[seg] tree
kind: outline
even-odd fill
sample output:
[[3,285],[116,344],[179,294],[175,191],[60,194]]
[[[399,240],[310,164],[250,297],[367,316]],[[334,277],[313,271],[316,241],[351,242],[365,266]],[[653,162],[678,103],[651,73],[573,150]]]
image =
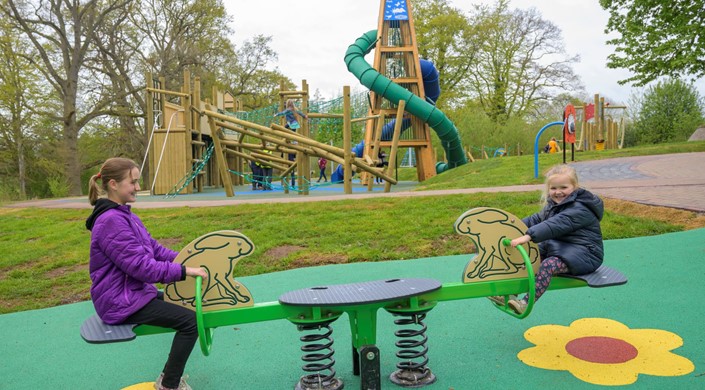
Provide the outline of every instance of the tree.
[[448,104],[451,105],[459,99],[466,97],[465,88],[469,72],[482,38],[481,32],[474,28],[469,19],[462,11],[449,5],[448,0],[421,0],[414,2],[413,9],[419,54],[422,58],[431,60],[439,71],[440,87],[442,92],[436,105],[442,107]]
[[145,146],[148,139],[138,119],[143,118],[146,107],[144,96],[145,65],[142,61],[142,57],[134,54],[139,52],[146,37],[130,23],[130,15],[134,14],[139,4],[132,2],[114,13],[95,31],[95,53],[90,64],[95,64],[94,72],[97,80],[104,79],[106,93],[113,96],[110,110],[112,117],[99,119],[101,123],[91,126],[91,130],[100,133],[99,139],[105,142],[110,140],[111,147],[109,153],[105,146],[99,148],[103,153],[84,160],[84,168],[89,169],[96,165],[101,164],[107,157],[124,156],[139,162],[143,159]]
[[192,76],[200,76],[203,92],[210,94],[210,88],[215,82],[214,76],[219,68],[224,67],[233,57],[234,50],[228,36],[233,33],[229,26],[231,20],[221,0],[136,0],[138,4],[137,9],[131,15],[133,25],[146,37],[146,48],[137,52],[151,71],[166,78],[167,82],[164,88],[178,91],[183,79],[183,69],[190,68]]
[[[143,126],[147,103],[144,99],[145,73],[150,72],[166,78],[167,82],[164,88],[178,91],[181,86],[183,71],[188,68],[192,75],[200,78],[202,97],[209,97],[219,69],[226,64],[232,62],[233,50],[227,36],[232,32],[228,26],[229,20],[221,1],[216,0],[192,1],[186,0],[134,0],[109,16],[95,32],[95,51],[89,61],[95,80],[102,80],[105,92],[113,96],[110,106],[110,117],[102,118],[81,135],[87,138],[80,144],[84,150],[84,169],[99,164],[105,157],[123,155],[139,162],[143,159],[150,134]],[[101,140],[108,141],[110,146],[94,150]],[[149,177],[148,166],[144,167],[143,177]]]
[[64,176],[69,185],[69,195],[81,195],[81,173],[80,154],[78,148],[78,136],[81,129],[93,119],[106,113],[105,109],[110,101],[107,96],[94,95],[91,83],[92,79],[80,79],[81,72],[85,69],[87,56],[92,49],[95,37],[94,32],[112,12],[125,6],[130,0],[115,2],[105,2],[93,0],[82,3],[77,0],[43,0],[30,4],[13,0],[7,0],[2,5],[2,12],[16,22],[18,27],[28,38],[38,54],[39,69],[62,100],[62,113],[49,113],[62,124]]
[[12,179],[6,181],[18,185],[17,194],[20,199],[25,199],[27,194],[27,157],[31,135],[30,128],[35,115],[31,108],[34,94],[38,94],[39,77],[36,70],[26,58],[31,57],[26,44],[12,27],[4,21],[0,23],[0,78],[0,165],[7,168],[0,170],[0,177],[5,176]]
[[694,86],[677,79],[666,79],[647,89],[643,96],[636,120],[634,133],[637,143],[657,143],[679,141],[686,141],[695,129],[704,122],[703,111],[705,104]]
[[277,53],[270,46],[272,38],[268,36],[258,35],[253,38],[244,42],[241,47],[236,50],[234,59],[226,64],[218,73],[220,79],[224,88],[231,92],[234,97],[240,100],[242,110],[249,111],[279,103],[280,80],[285,79],[286,86],[293,90],[297,86],[276,69],[272,70],[267,69],[268,65],[278,59]]
[[543,19],[535,8],[524,10],[509,10],[507,0],[501,0],[493,7],[480,7],[473,19],[473,24],[486,35],[470,69],[470,88],[489,117],[500,122],[514,116],[521,116],[538,105],[550,99],[552,93],[581,90],[582,85],[569,64],[579,61],[579,56],[569,56],[565,51],[560,29],[554,24]]
[[663,76],[676,78],[689,75],[698,78],[705,76],[705,0],[600,0],[600,6],[611,13],[604,33],[618,32],[621,36],[607,41],[607,43],[616,46],[615,53],[608,56],[607,67],[612,68],[626,68],[636,75],[620,81],[620,84],[632,83],[636,86],[643,86]]

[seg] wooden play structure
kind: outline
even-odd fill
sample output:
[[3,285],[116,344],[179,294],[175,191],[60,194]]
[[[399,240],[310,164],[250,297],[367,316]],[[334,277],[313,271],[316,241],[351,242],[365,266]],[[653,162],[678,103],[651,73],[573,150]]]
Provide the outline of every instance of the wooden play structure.
[[[384,192],[389,192],[392,184],[397,184],[394,175],[395,164],[384,164],[379,156],[381,149],[389,149],[389,161],[396,161],[398,147],[415,150],[417,177],[420,182],[444,171],[466,163],[467,159],[457,130],[451,121],[434,104],[440,92],[437,70],[432,62],[419,59],[411,5],[405,0],[395,2],[380,0],[378,29],[368,32],[351,46],[345,54],[345,61],[349,71],[370,89],[368,114],[363,117],[353,119],[350,107],[350,87],[343,87],[343,114],[313,113],[308,111],[309,87],[304,79],[301,90],[287,91],[281,85],[279,111],[283,110],[286,99],[294,99],[309,118],[336,118],[342,120],[343,142],[342,148],[318,142],[311,138],[308,121],[301,121],[302,127],[294,133],[285,128],[283,119],[278,119],[267,125],[244,120],[233,113],[237,101],[227,94],[213,89],[210,100],[202,101],[199,80],[191,80],[187,71],[180,91],[169,91],[162,88],[164,80],[155,81],[152,75],[147,76],[147,128],[152,129],[149,144],[149,180],[153,194],[202,191],[204,186],[224,186],[227,197],[234,196],[232,184],[243,184],[242,177],[249,161],[270,166],[282,178],[295,171],[299,182],[295,189],[302,195],[308,194],[311,180],[310,157],[322,157],[342,167],[341,177],[346,195],[352,193],[352,173],[361,173],[361,178],[371,192],[374,176],[386,180]],[[435,130],[446,153],[445,162],[436,162],[430,134],[431,126]],[[352,150],[351,126],[358,122],[364,122],[365,139]],[[375,49],[375,58],[372,66],[364,60],[364,54]],[[296,154],[295,162],[283,157],[288,154]],[[282,180],[283,189],[288,192],[289,186]],[[434,93],[430,97],[425,88]]]
[[[404,6],[398,6],[390,11],[388,1],[381,0],[378,21],[378,40],[376,41],[373,68],[422,99],[426,98],[420,63],[412,9],[410,2],[406,2],[407,14],[405,18],[390,17],[390,13],[400,10]],[[435,165],[436,161],[431,142],[430,126],[419,117],[414,116],[410,118],[411,127],[405,131],[405,137],[396,144],[400,147],[413,148],[416,155],[417,177],[420,182],[436,175]],[[396,119],[397,107],[381,95],[370,91],[371,106],[368,116],[380,116],[385,124]],[[382,131],[381,127],[374,127],[383,123],[368,122],[365,134],[365,155],[376,156],[379,148],[390,147],[394,141],[380,141]],[[391,156],[389,161],[394,161],[395,157]]]
[[[460,282],[443,283],[433,279],[403,278],[304,288],[283,293],[276,302],[255,303],[252,293],[232,276],[236,263],[254,252],[254,243],[243,234],[233,231],[217,231],[199,237],[182,249],[177,258],[180,263],[207,268],[209,279],[204,281],[199,277],[168,285],[165,294],[174,303],[196,310],[200,346],[204,355],[209,355],[214,341],[214,329],[239,324],[286,319],[307,335],[300,338],[303,343],[303,374],[296,385],[296,389],[343,389],[343,381],[336,377],[332,330],[333,323],[347,312],[353,343],[353,373],[360,376],[360,390],[381,389],[380,350],[376,344],[377,313],[381,308],[391,314],[402,329],[394,333],[401,339],[397,343],[398,369],[389,376],[391,382],[403,387],[421,387],[432,383],[437,379],[428,366],[428,352],[425,317],[442,301],[501,296],[507,297],[512,294],[529,293],[529,303],[524,313],[516,314],[506,305],[492,304],[500,310],[517,318],[524,318],[530,314],[535,300],[535,272],[539,263],[537,246],[533,243],[511,248],[509,241],[523,234],[526,228],[519,218],[502,210],[484,207],[469,210],[461,215],[454,224],[457,233],[468,237],[475,242],[479,254],[470,258]],[[106,325],[95,314],[84,322],[79,333],[88,343],[102,343],[128,341],[140,336],[168,332],[172,330],[151,326],[130,324]],[[549,290],[582,287],[602,287],[626,284],[626,277],[615,270],[602,266],[592,274],[579,276],[559,275],[552,279]],[[292,373],[291,378],[293,383],[300,375]]]
[[591,150],[618,149],[623,148],[626,127],[625,120],[621,114],[617,120],[612,114],[612,112],[625,110],[628,107],[621,105],[612,105],[605,103],[605,99],[598,94],[595,94],[593,103],[575,107],[579,121],[575,122],[579,127],[579,135],[575,145],[577,150],[582,150],[586,151]]
[[[378,128],[379,116],[352,118],[350,107],[350,87],[343,87],[343,114],[308,113],[309,118],[336,118],[342,121],[344,144],[341,148],[318,142],[310,138],[308,122],[302,119],[300,130],[293,132],[283,126],[283,119],[273,118],[270,127],[240,119],[233,113],[236,103],[231,96],[214,88],[211,99],[201,100],[200,79],[191,80],[189,72],[185,70],[182,91],[171,91],[160,88],[166,83],[163,79],[156,81],[152,75],[148,75],[147,101],[153,103],[147,106],[147,128],[152,129],[148,148],[149,176],[150,187],[152,195],[163,195],[171,192],[184,193],[201,192],[204,186],[223,186],[228,197],[234,196],[233,185],[245,184],[241,172],[248,171],[249,162],[260,163],[272,167],[282,179],[296,170],[298,179],[298,194],[309,194],[310,172],[310,157],[323,157],[345,167],[344,191],[348,194],[352,193],[352,172],[363,172],[386,180],[385,191],[389,192],[392,184],[396,184],[393,165],[377,168],[377,159],[369,156],[355,157],[351,151],[351,123],[366,120]],[[286,99],[301,99],[300,107],[305,113],[308,107],[309,87],[304,79],[301,90],[295,91],[280,90],[280,112],[284,107]],[[391,155],[396,155],[397,143],[391,142]],[[296,160],[292,162],[285,158],[289,154],[296,154]],[[403,103],[396,111],[400,119],[403,112]],[[396,139],[400,130],[395,129]],[[287,192],[289,187],[284,185]]]

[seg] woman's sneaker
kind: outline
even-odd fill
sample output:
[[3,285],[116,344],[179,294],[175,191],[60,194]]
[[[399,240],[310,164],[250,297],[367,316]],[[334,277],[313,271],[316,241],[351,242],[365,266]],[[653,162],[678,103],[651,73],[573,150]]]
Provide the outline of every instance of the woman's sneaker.
[[192,389],[186,382],[187,378],[188,380],[188,375],[181,377],[178,387],[173,389],[164,387],[162,384],[162,382],[164,374],[162,373],[161,373],[155,382],[154,387],[157,390],[192,390]]

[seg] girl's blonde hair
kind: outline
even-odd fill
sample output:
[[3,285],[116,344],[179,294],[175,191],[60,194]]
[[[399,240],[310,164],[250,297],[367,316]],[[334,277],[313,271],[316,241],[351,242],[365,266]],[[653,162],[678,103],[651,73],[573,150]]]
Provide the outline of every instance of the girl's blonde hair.
[[543,193],[541,199],[542,204],[547,204],[548,200],[548,194],[551,180],[553,176],[560,175],[566,175],[570,180],[572,185],[577,189],[579,188],[579,183],[577,173],[575,169],[571,166],[566,164],[561,164],[553,167],[548,170],[545,174],[545,185]]
[[[95,205],[99,197],[108,192],[108,184],[110,180],[120,181],[127,177],[133,168],[140,168],[134,161],[126,158],[116,157],[105,161],[98,174],[92,175],[89,180],[88,187],[89,193],[88,198],[91,205]],[[99,178],[101,182],[100,188],[97,182]]]
[[296,107],[294,99],[288,99],[285,104],[285,108],[295,112],[299,109]]

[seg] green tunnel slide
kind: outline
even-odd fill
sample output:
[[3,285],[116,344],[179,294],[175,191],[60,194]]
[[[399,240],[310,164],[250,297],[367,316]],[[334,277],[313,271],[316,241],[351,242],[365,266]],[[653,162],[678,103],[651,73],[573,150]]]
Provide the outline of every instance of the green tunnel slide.
[[345,55],[345,61],[347,68],[365,87],[389,100],[396,105],[402,100],[406,101],[405,110],[413,115],[422,119],[436,132],[446,153],[448,163],[438,162],[436,166],[436,172],[440,173],[467,163],[465,153],[457,129],[444,113],[428,102],[376,71],[364,58],[375,46],[377,38],[377,30],[371,30],[356,40],[354,44],[350,45]]

